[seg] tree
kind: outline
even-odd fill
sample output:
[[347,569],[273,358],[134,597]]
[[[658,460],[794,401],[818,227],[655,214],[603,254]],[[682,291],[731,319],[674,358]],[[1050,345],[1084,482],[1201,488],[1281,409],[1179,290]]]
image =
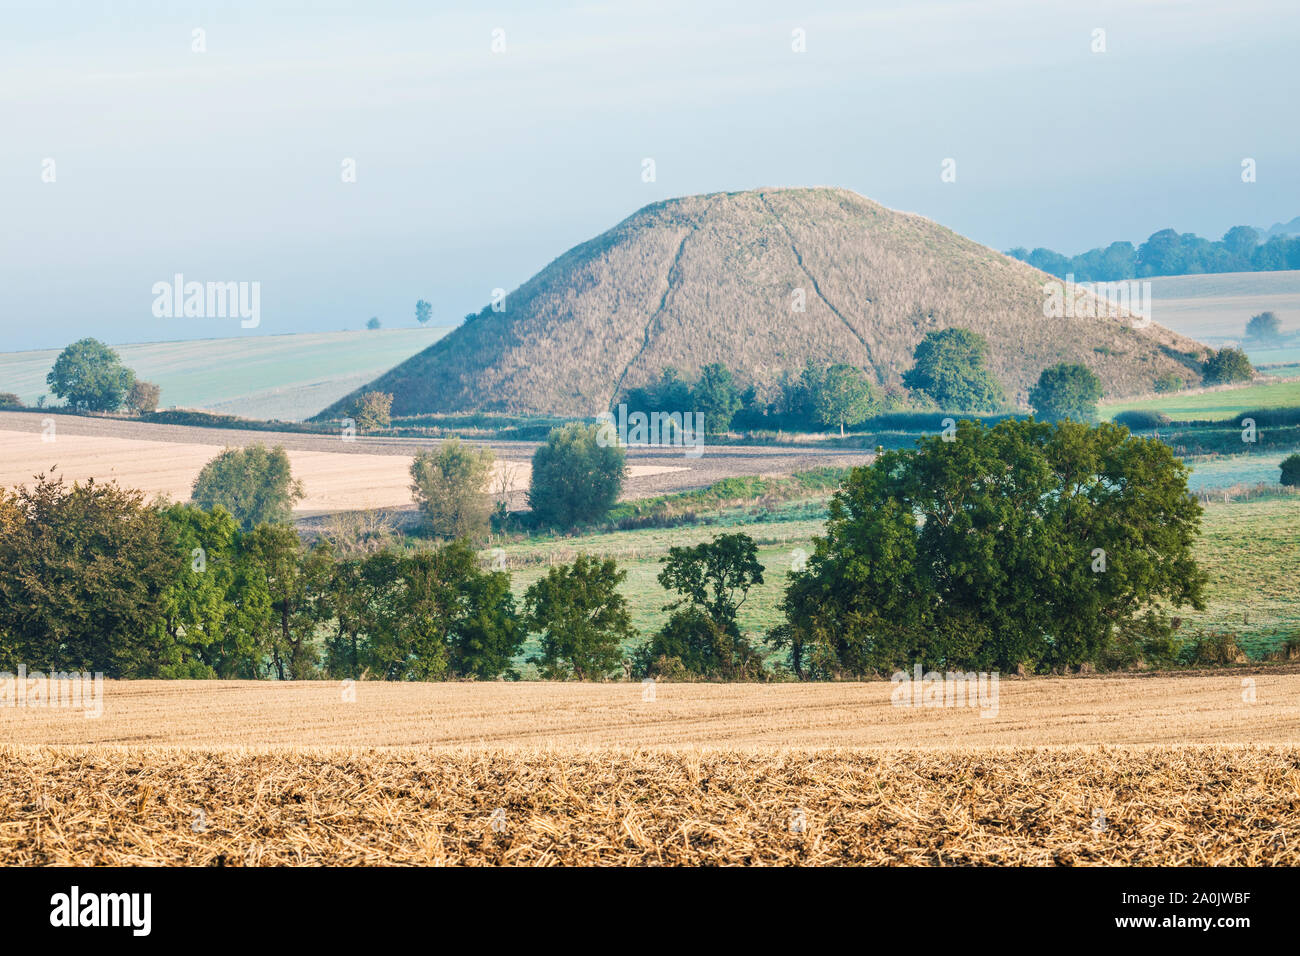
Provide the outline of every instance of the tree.
[[562,679],[571,674],[579,680],[600,679],[618,667],[622,658],[621,644],[635,636],[625,598],[616,590],[628,574],[611,559],[602,560],[580,553],[571,564],[554,567],[526,591],[524,624],[528,630],[541,635],[542,654],[535,659],[545,677]]
[[17,394],[9,392],[0,392],[0,410],[16,410],[24,408],[22,400]]
[[863,369],[845,364],[836,364],[822,370],[810,365],[803,371],[810,394],[813,413],[818,423],[825,426],[839,425],[841,438],[845,433],[845,425],[855,425],[867,419],[879,409],[880,404]]
[[369,330],[377,330],[381,328],[381,323],[378,317],[371,317],[366,324],[366,328]]
[[416,455],[411,467],[413,483],[411,487],[430,533],[438,537],[480,539],[488,532],[493,505],[488,487],[495,460],[489,448],[472,446],[454,438],[448,440],[436,451],[425,449]]
[[1160,393],[1166,393],[1180,391],[1184,386],[1185,382],[1182,377],[1172,373],[1164,373],[1156,378],[1154,385],[1155,392]]
[[204,466],[193,484],[192,499],[195,504],[205,509],[221,506],[236,518],[245,532],[263,523],[282,523],[291,520],[293,507],[305,494],[302,483],[292,478],[289,459],[282,445],[270,450],[262,444],[254,444],[244,448],[227,448]]
[[0,488],[0,669],[12,672],[20,663],[32,667],[36,661],[53,671],[96,671],[122,678],[156,676],[159,667],[151,635],[181,561],[158,511],[144,503],[142,493],[92,481],[68,486],[39,474],[33,487],[22,486],[10,493]]
[[57,358],[46,380],[53,393],[73,407],[90,411],[115,411],[120,408],[135,379],[134,373],[122,365],[118,353],[94,338],[85,338],[66,347]]
[[1028,397],[1030,405],[1041,420],[1072,419],[1078,421],[1094,421],[1097,416],[1097,404],[1102,396],[1102,388],[1099,378],[1087,367],[1080,364],[1061,363],[1043,370],[1035,386],[1030,389]]
[[717,362],[703,367],[698,380],[692,389],[691,400],[695,411],[703,415],[704,429],[707,434],[725,434],[728,430],[732,419],[741,407],[741,397],[730,370]]
[[427,325],[432,316],[432,307],[430,303],[422,299],[417,301],[415,310],[417,322],[422,326]]
[[601,440],[599,427],[576,422],[550,430],[546,443],[537,449],[532,459],[532,473],[528,497],[530,507],[540,524],[566,529],[602,519],[618,499],[626,469],[624,448]]
[[269,606],[257,632],[258,646],[269,654],[275,677],[281,680],[306,680],[316,676],[319,662],[315,639],[317,628],[332,618],[330,602],[333,559],[329,543],[322,540],[305,550],[296,531],[286,524],[260,524],[243,540],[245,554],[257,581],[269,597]]
[[1291,454],[1280,463],[1281,472],[1280,484],[1289,487],[1300,487],[1300,454]]
[[463,541],[455,541],[437,550],[420,552],[407,558],[401,566],[405,585],[399,666],[404,668],[406,679],[427,680],[447,677],[493,679],[505,674],[513,676],[509,665],[527,637],[516,610],[508,573],[497,571],[485,572],[480,569],[476,552]]
[[360,394],[351,406],[350,414],[359,430],[366,431],[389,427],[391,423],[391,408],[393,401],[393,394],[372,390]]
[[1228,230],[1223,237],[1223,244],[1231,254],[1241,259],[1248,265],[1250,258],[1259,242],[1260,235],[1258,230],[1248,226],[1238,225]]
[[676,659],[689,673],[727,677],[754,676],[761,671],[761,659],[740,632],[737,616],[752,586],[763,584],[763,568],[757,557],[757,547],[752,538],[742,533],[723,534],[699,545],[671,547],[657,579],[662,586],[679,594],[678,600],[663,607],[672,613],[667,623],[640,652],[641,668],[647,672]]
[[1203,376],[1207,384],[1227,384],[1250,380],[1254,374],[1254,369],[1245,352],[1239,348],[1225,347],[1210,353],[1203,364]]
[[926,669],[1060,669],[1109,658],[1168,654],[1174,623],[1166,609],[1188,604],[1200,609],[1206,577],[1193,560],[1202,510],[1187,489],[1188,468],[1159,440],[1134,437],[1117,425],[1007,420],[991,428],[964,419],[951,442],[938,435],[920,439],[916,450],[885,451],[869,466],[854,469],[831,503],[825,538],[819,538],[805,570],[793,572],[782,604],[787,624],[776,636],[804,668],[829,674],[887,673],[919,664]]
[[125,401],[128,409],[138,414],[150,413],[157,410],[160,397],[160,385],[137,379],[132,384],[127,393]]
[[1254,316],[1249,320],[1245,329],[1245,337],[1266,343],[1276,343],[1282,340],[1281,326],[1279,318],[1272,311],[1265,311]]
[[903,375],[903,383],[907,388],[923,392],[942,409],[984,412],[998,411],[1005,403],[1005,396],[1001,386],[987,367],[987,341],[982,335],[963,328],[951,328],[928,333],[917,346],[914,353],[915,365]]

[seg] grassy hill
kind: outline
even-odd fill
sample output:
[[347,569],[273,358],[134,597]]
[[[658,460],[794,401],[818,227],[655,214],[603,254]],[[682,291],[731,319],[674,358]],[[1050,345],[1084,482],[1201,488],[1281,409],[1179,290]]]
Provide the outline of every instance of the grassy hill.
[[[138,376],[162,386],[161,407],[195,408],[262,419],[301,420],[428,346],[448,332],[444,327],[237,337],[117,346],[117,351]],[[59,350],[0,353],[0,392],[15,391],[28,405],[49,391],[45,381]]]
[[[1085,362],[1098,373],[1109,395],[1145,393],[1159,374],[1172,371],[1195,383],[1197,343],[1157,326],[1135,331],[1126,319],[1044,319],[1044,284],[1051,277],[918,216],[896,212],[844,189],[816,188],[750,191],[679,198],[647,206],[607,232],[565,253],[506,297],[504,311],[485,310],[442,340],[376,380],[371,386],[395,394],[394,414],[465,411],[592,415],[624,389],[647,382],[671,364],[691,376],[704,363],[723,362],[763,392],[808,359],[849,362],[868,369],[880,383],[898,383],[924,333],[952,326],[969,327],[989,337],[993,370],[1019,402],[1043,368],[1060,361]],[[793,309],[800,289],[807,309]],[[339,402],[321,413],[327,417],[342,410]]]

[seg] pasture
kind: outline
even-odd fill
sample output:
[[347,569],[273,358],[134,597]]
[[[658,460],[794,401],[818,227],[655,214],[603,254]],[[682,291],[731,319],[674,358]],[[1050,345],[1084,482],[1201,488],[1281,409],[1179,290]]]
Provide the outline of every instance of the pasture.
[[[425,328],[238,336],[225,338],[124,345],[116,347],[125,365],[135,370],[138,377],[161,385],[161,407],[183,407],[254,418],[293,421],[307,418],[407,358],[435,343],[449,328]],[[45,379],[60,351],[48,350],[0,353],[0,392],[14,392],[29,406],[49,390]]]

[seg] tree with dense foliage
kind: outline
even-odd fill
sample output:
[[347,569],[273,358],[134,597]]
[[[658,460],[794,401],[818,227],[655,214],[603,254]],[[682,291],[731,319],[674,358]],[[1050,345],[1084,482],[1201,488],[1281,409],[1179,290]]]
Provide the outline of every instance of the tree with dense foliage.
[[1203,364],[1203,376],[1207,384],[1228,384],[1250,380],[1254,375],[1254,369],[1245,352],[1241,348],[1224,347],[1210,354]]
[[981,412],[995,412],[1005,404],[1005,397],[1002,387],[987,366],[987,341],[982,335],[964,328],[951,328],[926,334],[914,351],[914,366],[903,375],[903,384],[909,389],[922,392],[942,409]]
[[725,434],[730,427],[732,420],[741,407],[741,393],[730,370],[718,362],[702,367],[699,378],[691,390],[692,409],[703,416],[704,428],[707,434]]
[[431,320],[432,314],[432,307],[430,303],[425,300],[421,299],[416,302],[415,312],[417,321],[421,326],[426,325]]
[[0,668],[12,672],[19,662],[32,667],[37,663],[52,670],[102,672],[111,677],[146,677],[159,673],[152,635],[182,561],[158,512],[144,502],[142,493],[92,481],[66,487],[61,479],[51,481],[41,474],[33,487],[21,486],[11,492],[0,490]]
[[528,500],[535,517],[541,524],[564,529],[602,519],[618,499],[626,471],[625,450],[614,443],[603,441],[599,426],[572,423],[551,430],[546,443],[537,449],[532,460],[532,472]]
[[1179,391],[1184,387],[1185,381],[1183,377],[1170,373],[1166,373],[1158,376],[1154,383],[1154,391],[1158,393],[1167,393]]
[[137,378],[132,384],[126,395],[125,402],[128,409],[137,414],[146,414],[157,410],[159,403],[161,391],[160,386]]
[[1134,437],[1118,425],[1006,420],[990,428],[963,419],[952,442],[936,436],[919,439],[917,450],[886,451],[870,466],[854,469],[832,501],[826,528],[804,570],[793,572],[782,605],[788,621],[772,635],[773,642],[789,649],[793,668],[801,676],[858,675],[924,668],[1060,670],[1086,663],[1162,659],[1174,653],[1169,607],[1201,607],[1206,577],[1193,560],[1202,509],[1186,488],[1189,470],[1162,441]]
[[378,317],[371,317],[366,324],[366,328],[369,330],[377,330],[381,328],[381,322]]
[[208,509],[220,506],[236,518],[245,532],[265,523],[283,523],[291,520],[293,507],[305,494],[302,483],[292,477],[290,461],[282,445],[271,449],[261,444],[253,444],[243,448],[227,448],[204,466],[195,480],[192,490],[192,501],[201,508]]
[[529,587],[525,594],[525,627],[541,636],[541,653],[535,660],[546,679],[565,679],[571,676],[579,680],[601,679],[617,669],[622,659],[621,644],[635,636],[626,600],[617,590],[628,574],[618,568],[615,561],[579,554],[572,563],[551,568],[546,576]]
[[1097,404],[1103,395],[1100,381],[1094,372],[1085,365],[1070,363],[1060,363],[1043,371],[1034,387],[1029,390],[1028,400],[1038,418],[1049,421],[1068,419],[1084,422],[1096,421],[1097,416]]
[[1245,329],[1245,337],[1264,343],[1279,343],[1282,339],[1280,318],[1271,311],[1266,311],[1250,317]]
[[18,410],[24,408],[22,400],[17,394],[9,392],[0,392],[0,410]]
[[860,424],[880,409],[880,402],[867,375],[862,369],[846,364],[835,364],[825,368],[820,368],[810,363],[804,370],[805,385],[808,389],[814,418],[820,425],[833,427],[838,424],[841,437],[845,435],[845,426]]
[[351,415],[358,430],[367,431],[389,427],[391,423],[391,409],[393,401],[393,394],[372,390],[360,394],[352,405]]
[[1280,463],[1281,472],[1280,484],[1289,487],[1300,487],[1300,454],[1291,454]]
[[93,338],[85,338],[66,347],[57,358],[46,380],[53,393],[75,408],[91,411],[115,411],[121,407],[135,379],[134,373],[123,365],[116,351]]
[[489,484],[496,458],[488,447],[470,445],[455,438],[446,441],[436,450],[423,449],[415,456],[410,470],[413,481],[411,488],[424,519],[426,529],[435,536],[450,539],[457,538],[480,540],[488,533],[493,506]]
[[315,638],[316,630],[332,618],[331,607],[332,549],[322,540],[305,549],[293,527],[281,524],[260,524],[245,537],[243,544],[253,575],[269,597],[269,614],[264,619],[258,645],[270,657],[275,677],[281,680],[305,680],[317,676],[319,657]]
[[729,678],[756,676],[761,670],[761,658],[741,633],[736,617],[752,586],[763,584],[763,568],[757,557],[757,545],[744,533],[729,533],[697,545],[671,547],[657,578],[661,586],[680,595],[663,609],[672,612],[667,623],[638,653],[640,669],[649,674],[676,665],[695,675]]

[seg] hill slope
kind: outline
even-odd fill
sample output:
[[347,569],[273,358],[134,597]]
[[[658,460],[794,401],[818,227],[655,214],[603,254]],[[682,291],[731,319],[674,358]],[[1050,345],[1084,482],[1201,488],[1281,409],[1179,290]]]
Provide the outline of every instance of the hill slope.
[[[254,418],[290,421],[302,419],[416,353],[446,333],[446,328],[414,328],[408,329],[325,332],[235,337],[115,346],[124,363],[144,379],[162,386],[161,406],[179,406]],[[36,350],[0,354],[0,392],[13,391],[29,406],[49,390],[45,379],[60,351]]]
[[[723,362],[745,383],[770,388],[785,370],[799,370],[807,359],[849,362],[870,370],[880,383],[896,383],[912,362],[913,348],[927,331],[962,325],[988,336],[993,370],[1019,401],[1044,367],[1064,360],[1085,362],[1095,370],[1112,396],[1149,390],[1157,374],[1170,371],[1196,382],[1200,375],[1184,366],[1201,346],[1156,325],[1136,332],[1125,319],[1045,319],[1043,283],[1051,277],[918,216],[895,212],[844,189],[815,188],[752,191],[689,197],[649,205],[598,237],[571,249],[509,295],[501,313],[486,309],[442,340],[368,385],[395,394],[394,414],[475,410],[590,415],[605,409],[621,390],[653,380],[669,364],[691,375],[704,363]],[[806,311],[793,311],[795,290],[803,290]],[[340,413],[343,401],[323,411],[323,417]]]

